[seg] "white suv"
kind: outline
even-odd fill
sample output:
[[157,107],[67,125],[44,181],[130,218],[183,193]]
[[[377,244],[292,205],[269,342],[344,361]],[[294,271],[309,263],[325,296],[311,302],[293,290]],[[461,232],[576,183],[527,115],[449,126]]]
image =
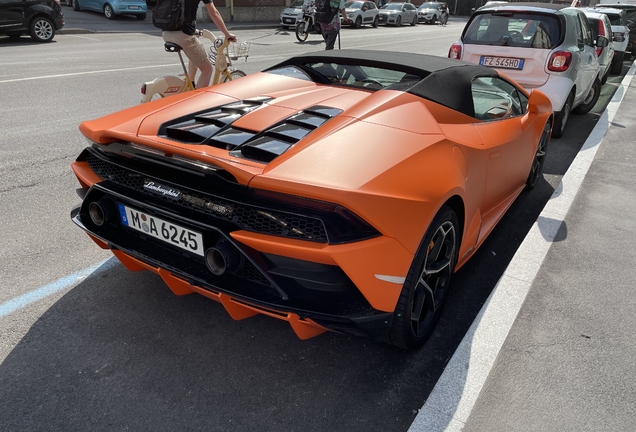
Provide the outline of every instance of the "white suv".
[[630,34],[630,29],[626,26],[625,19],[625,11],[620,9],[603,7],[598,7],[596,8],[586,8],[583,10],[600,13],[607,15],[610,21],[613,37],[613,43],[615,52],[610,71],[613,74],[621,74],[624,57],[627,50]]
[[580,115],[589,112],[597,102],[601,87],[601,79],[595,47],[606,47],[609,43],[608,38],[601,36],[594,42],[589,22],[582,10],[557,4],[511,3],[480,9],[471,16],[462,33],[461,39],[450,48],[448,57],[497,68],[527,89],[538,89],[550,98],[554,112],[553,137],[559,137],[563,135],[571,110]]

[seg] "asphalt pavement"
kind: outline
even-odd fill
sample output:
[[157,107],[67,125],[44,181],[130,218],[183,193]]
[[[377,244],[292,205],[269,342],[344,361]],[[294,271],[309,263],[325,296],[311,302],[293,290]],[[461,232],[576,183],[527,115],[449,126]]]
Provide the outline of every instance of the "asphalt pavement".
[[[552,208],[549,202],[506,272],[468,334],[412,426],[412,431],[636,431],[636,297],[634,293],[636,270],[636,146],[632,134],[636,127],[636,82],[630,81],[635,69],[632,65],[627,83],[619,88],[615,97],[620,99],[614,110],[610,106],[581,150],[582,162],[574,161],[551,203],[567,201],[567,207]],[[150,16],[143,22],[130,17],[108,22],[103,15],[64,8],[67,26],[59,33],[120,32],[160,32],[152,25]],[[279,23],[228,23],[229,28],[260,28],[277,27]],[[511,298],[518,302],[514,315],[508,308]],[[497,309],[497,296],[504,298],[502,309]],[[480,351],[483,344],[491,345],[488,350]]]

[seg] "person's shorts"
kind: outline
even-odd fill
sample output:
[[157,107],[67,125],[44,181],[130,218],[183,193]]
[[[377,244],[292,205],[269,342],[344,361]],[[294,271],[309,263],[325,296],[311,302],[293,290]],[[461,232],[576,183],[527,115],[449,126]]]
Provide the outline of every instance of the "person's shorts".
[[183,51],[190,61],[199,68],[204,67],[210,63],[204,46],[196,35],[188,35],[179,30],[180,31],[163,31],[162,35],[165,42],[170,42],[175,43],[182,47]]

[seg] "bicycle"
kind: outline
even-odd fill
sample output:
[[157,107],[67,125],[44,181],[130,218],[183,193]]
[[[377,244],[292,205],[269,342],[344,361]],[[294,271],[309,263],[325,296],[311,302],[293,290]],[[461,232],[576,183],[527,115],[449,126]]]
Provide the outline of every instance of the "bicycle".
[[299,42],[303,42],[307,40],[309,33],[312,32],[317,34],[321,34],[322,32],[320,24],[315,22],[315,8],[308,10],[303,10],[303,14],[302,19],[297,22],[295,34]]
[[[234,80],[246,76],[246,73],[233,67],[232,60],[237,60],[242,57],[248,58],[251,42],[231,42],[226,39],[217,38],[212,32],[206,29],[198,34],[213,42],[208,57],[214,68],[214,73],[210,85],[214,85]],[[165,42],[164,47],[167,52],[177,53],[185,74],[177,76],[165,76],[157,78],[152,81],[143,83],[141,88],[142,98],[141,103],[159,99],[195,89],[193,78],[189,76],[181,53],[182,49],[179,45],[171,42]]]

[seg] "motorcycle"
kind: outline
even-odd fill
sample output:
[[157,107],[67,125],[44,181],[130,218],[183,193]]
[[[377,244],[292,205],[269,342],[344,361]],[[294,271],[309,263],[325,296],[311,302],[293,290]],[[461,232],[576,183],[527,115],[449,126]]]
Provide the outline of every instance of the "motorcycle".
[[296,36],[299,42],[303,42],[307,40],[309,33],[322,34],[321,25],[315,21],[315,9],[313,8],[310,10],[303,10],[303,15],[302,19],[298,21],[296,28]]

